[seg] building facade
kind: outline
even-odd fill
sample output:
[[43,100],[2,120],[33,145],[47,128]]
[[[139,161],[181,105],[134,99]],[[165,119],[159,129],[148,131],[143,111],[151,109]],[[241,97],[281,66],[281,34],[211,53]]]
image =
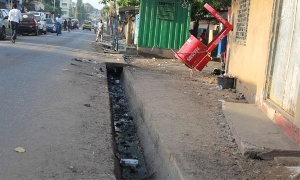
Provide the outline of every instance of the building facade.
[[226,68],[227,73],[237,77],[236,87],[240,92],[244,93],[249,101],[258,105],[274,123],[276,123],[287,135],[295,140],[300,144],[300,92],[299,88],[300,84],[300,62],[298,58],[299,51],[300,25],[299,26],[300,14],[300,2],[287,0],[270,0],[266,1],[256,0],[233,0],[232,5],[231,22],[235,28],[229,35],[229,40],[227,54],[228,54]]
[[63,18],[69,18],[71,15],[72,4],[72,0],[60,0],[60,5],[62,13],[61,16]]

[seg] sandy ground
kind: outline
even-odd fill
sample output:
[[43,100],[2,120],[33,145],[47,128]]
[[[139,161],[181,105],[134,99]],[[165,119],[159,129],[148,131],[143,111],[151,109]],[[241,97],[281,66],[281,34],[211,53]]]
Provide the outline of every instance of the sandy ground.
[[[201,179],[289,179],[289,171],[283,167],[279,168],[274,160],[266,161],[267,160],[249,159],[242,156],[231,133],[222,111],[221,101],[243,103],[248,103],[242,94],[233,89],[217,89],[217,77],[212,74],[214,68],[220,68],[220,62],[210,61],[202,72],[196,71],[191,78],[190,71],[186,66],[175,59],[164,59],[143,54],[144,55],[125,56],[125,61],[131,65],[128,69],[133,74],[133,78],[144,79],[142,80],[137,80],[140,85],[155,92],[160,93],[159,88],[168,88],[172,89],[168,93],[160,96],[174,97],[172,102],[175,98],[178,104],[182,103],[180,98],[175,97],[178,93],[183,98],[188,98],[191,104],[197,104],[198,108],[201,113],[201,117],[198,113],[192,113],[186,112],[186,118],[181,127],[173,126],[167,123],[160,123],[158,129],[166,135],[167,139],[171,142],[174,149],[174,154],[178,153],[178,159],[182,158],[189,163],[186,167],[191,167],[197,171],[191,171],[191,177],[198,177]],[[181,128],[187,128],[184,134],[182,134],[181,141],[173,140],[177,136],[176,132],[183,132]],[[167,111],[166,108],[161,108],[158,103],[156,111]],[[196,124],[189,124],[189,119],[197,119]],[[163,130],[171,128],[173,132],[168,134]],[[162,82],[163,86],[157,87],[155,82]],[[193,126],[197,126],[196,131],[192,130]]]

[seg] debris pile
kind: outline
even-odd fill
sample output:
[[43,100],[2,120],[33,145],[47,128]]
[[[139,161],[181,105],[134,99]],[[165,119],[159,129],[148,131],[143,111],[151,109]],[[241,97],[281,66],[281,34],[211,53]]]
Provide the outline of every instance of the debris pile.
[[117,148],[116,156],[119,160],[121,167],[122,175],[124,179],[146,179],[147,175],[147,172],[142,149],[137,135],[137,131],[132,117],[130,116],[128,106],[129,108],[128,102],[125,95],[120,78],[108,74],[109,93],[110,97],[111,104],[112,118],[114,127],[114,135]]

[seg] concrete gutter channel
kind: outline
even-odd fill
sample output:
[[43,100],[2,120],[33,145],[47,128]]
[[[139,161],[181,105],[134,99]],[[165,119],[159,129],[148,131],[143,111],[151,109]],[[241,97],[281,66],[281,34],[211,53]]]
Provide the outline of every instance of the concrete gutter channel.
[[130,94],[130,98],[128,99],[130,106],[131,113],[136,121],[135,122],[137,125],[139,138],[140,136],[141,143],[144,149],[144,154],[148,167],[148,174],[150,179],[186,179],[182,174],[180,169],[177,164],[177,162],[174,158],[171,151],[167,146],[163,139],[160,135],[155,129],[155,125],[151,124],[153,119],[157,118],[152,112],[147,109],[146,102],[143,101],[143,94],[136,91],[135,86],[139,85],[134,83],[134,79],[131,73],[128,69],[124,68],[122,76],[126,95]]
[[[138,85],[140,85],[128,68],[126,68],[127,64],[123,62],[121,63],[115,63],[108,65],[111,66],[123,67],[123,71],[121,75],[121,80],[128,101],[131,114],[135,120],[136,125],[139,138],[144,151],[144,155],[146,160],[148,175],[148,179],[188,179],[195,178],[186,171],[182,164],[189,162],[182,162],[175,158],[171,145],[166,141],[169,141],[163,137],[157,128],[158,127],[157,120],[162,117],[162,115],[152,111],[150,103],[144,93],[150,93],[145,91]],[[279,159],[282,161],[287,161],[294,162],[296,157],[300,157],[300,150],[299,145],[295,143],[288,138],[268,119],[266,115],[253,104],[243,104],[245,105],[224,102],[223,107],[223,111],[227,121],[239,147],[243,155],[250,158],[267,159]],[[300,164],[294,167],[297,169],[297,177],[300,177]],[[281,160],[281,156],[285,157],[290,156],[294,158]],[[177,107],[169,107],[173,109]]]
[[[122,73],[120,79],[120,83],[122,83],[123,88],[125,92],[126,98],[129,104],[130,114],[133,118],[137,128],[137,131],[141,145],[142,145],[143,151],[147,166],[147,171],[148,177],[145,179],[188,179],[180,172],[182,172],[177,163],[176,159],[173,157],[172,152],[167,146],[160,134],[156,131],[154,123],[152,125],[153,119],[157,118],[152,111],[148,109],[147,102],[145,102],[143,97],[143,93],[137,92],[137,89],[135,87],[139,86],[135,81],[134,83],[134,78],[130,71],[126,68],[127,64],[122,62],[106,62],[106,68],[108,72],[110,68],[111,69],[118,69],[123,68]],[[116,153],[119,150],[115,149]],[[117,167],[117,171],[120,171]]]

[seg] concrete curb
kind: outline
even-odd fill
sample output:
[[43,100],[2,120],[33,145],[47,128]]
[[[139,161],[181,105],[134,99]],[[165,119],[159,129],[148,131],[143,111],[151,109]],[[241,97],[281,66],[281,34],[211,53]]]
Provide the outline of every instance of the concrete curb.
[[154,118],[150,111],[145,110],[145,106],[141,100],[141,94],[136,92],[134,87],[135,87],[134,81],[132,81],[133,77],[131,73],[128,69],[124,68],[122,78],[124,83],[124,87],[126,94],[130,94],[131,98],[129,98],[130,102],[129,102],[132,114],[134,118],[138,128],[138,132],[142,145],[145,149],[144,150],[144,154],[146,157],[146,161],[150,169],[148,169],[150,175],[149,179],[184,179],[184,178],[178,166],[176,161],[168,148],[160,137],[158,133],[148,119]]

